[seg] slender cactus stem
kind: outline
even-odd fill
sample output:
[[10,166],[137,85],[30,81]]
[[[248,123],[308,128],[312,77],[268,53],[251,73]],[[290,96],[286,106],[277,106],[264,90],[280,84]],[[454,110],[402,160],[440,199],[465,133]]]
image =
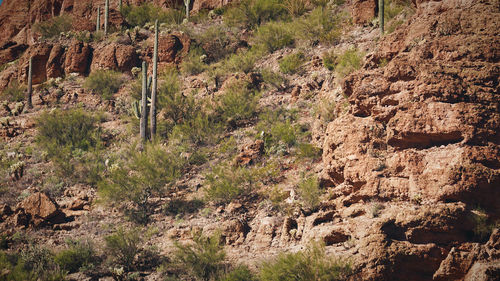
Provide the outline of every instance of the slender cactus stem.
[[147,101],[147,68],[147,64],[144,60],[142,63],[142,92],[141,107],[142,105],[140,124],[140,136],[143,143],[145,143],[147,137],[146,133],[147,123]]
[[100,7],[97,8],[97,13],[96,32],[99,32],[100,28]]
[[156,106],[157,94],[157,76],[158,54],[158,20],[156,20],[155,23],[155,36],[154,43],[153,66],[153,77],[151,93],[151,109],[150,113],[151,125],[151,134],[153,140],[155,136],[157,129],[157,122],[156,118],[157,112]]
[[32,101],[32,91],[33,93],[32,84],[32,57],[29,58],[28,77],[28,85],[27,100],[27,104],[28,108],[33,108]]
[[106,0],[105,3],[105,11],[104,28],[104,32],[107,36],[108,31],[108,27],[109,13],[109,0]]
[[379,0],[379,21],[381,33],[382,36],[384,33],[384,0]]

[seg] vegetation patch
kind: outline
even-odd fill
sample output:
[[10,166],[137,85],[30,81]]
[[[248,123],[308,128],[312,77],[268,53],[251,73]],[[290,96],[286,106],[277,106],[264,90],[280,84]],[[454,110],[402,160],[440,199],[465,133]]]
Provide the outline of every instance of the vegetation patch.
[[43,22],[36,23],[32,26],[34,31],[41,34],[43,38],[53,38],[51,37],[59,36],[62,32],[66,32],[71,30],[72,26],[72,22],[73,20],[70,16],[66,15],[63,15],[55,17]]
[[283,57],[279,62],[280,71],[286,74],[293,74],[298,72],[305,61],[305,57],[303,53],[301,52],[295,52],[297,53],[290,54]]
[[87,77],[85,81],[84,86],[87,90],[91,90],[101,95],[103,99],[108,100],[112,99],[113,95],[118,91],[123,83],[123,81],[121,73],[109,70],[98,70],[93,72]]

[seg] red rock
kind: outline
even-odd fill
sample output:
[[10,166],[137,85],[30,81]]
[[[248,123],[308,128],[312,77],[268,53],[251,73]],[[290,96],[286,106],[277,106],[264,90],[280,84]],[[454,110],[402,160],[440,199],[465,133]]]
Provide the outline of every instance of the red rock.
[[0,65],[2,65],[6,63],[11,62],[18,58],[19,55],[28,48],[28,46],[24,44],[18,44],[15,42],[9,41],[0,46]]
[[[180,63],[183,57],[186,56],[189,51],[191,40],[187,34],[178,32],[176,32],[166,35],[159,35],[158,60],[159,64],[170,64],[174,63],[176,64]],[[146,52],[146,56],[149,61],[152,61],[153,49],[153,38],[150,38]]]
[[235,158],[235,164],[238,165],[243,166],[252,164],[257,158],[263,154],[264,150],[264,142],[261,140],[256,140],[256,141],[250,144],[245,145],[241,150],[240,154]]
[[357,24],[366,24],[370,22],[376,15],[376,13],[378,9],[378,5],[377,0],[354,0],[352,4],[352,14],[353,22]]
[[43,193],[38,192],[31,195],[25,199],[17,205],[16,210],[20,210],[30,216],[30,221],[33,225],[38,226],[42,224],[52,220],[58,217],[61,213],[57,204],[51,199]]
[[64,73],[64,71],[65,51],[64,49],[61,45],[57,44],[52,47],[47,63],[46,67],[47,71],[47,78],[53,78],[62,77]]
[[89,67],[92,50],[88,44],[80,42],[74,40],[68,48],[66,53],[65,66],[65,71],[67,74],[72,73],[76,73],[83,74],[87,73]]
[[133,46],[113,43],[108,45],[104,45],[94,51],[94,57],[92,61],[91,68],[92,71],[99,69],[105,69],[118,70],[124,72],[129,72],[131,68],[138,65],[139,59],[134,47]]

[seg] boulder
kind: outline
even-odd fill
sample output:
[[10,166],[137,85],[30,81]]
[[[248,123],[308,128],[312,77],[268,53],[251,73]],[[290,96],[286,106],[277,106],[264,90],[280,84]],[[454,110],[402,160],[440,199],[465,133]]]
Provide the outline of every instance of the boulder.
[[255,160],[263,154],[264,150],[264,142],[261,140],[256,140],[256,141],[249,144],[247,144],[241,148],[241,150],[240,154],[236,156],[235,160],[235,164],[240,166],[244,166],[252,164]]
[[353,22],[357,24],[366,24],[368,23],[375,17],[378,10],[378,0],[354,0],[352,4],[352,14]]
[[57,44],[52,47],[47,63],[46,67],[47,73],[47,78],[53,78],[62,77],[64,73],[65,50],[60,44]]
[[139,60],[138,56],[134,47],[130,45],[126,45],[122,44],[113,43],[108,45],[103,45],[95,50],[93,59],[91,65],[91,70],[94,71],[98,69],[104,69],[117,70],[123,72],[130,72],[132,68],[139,64]]
[[47,223],[60,221],[61,212],[58,205],[49,197],[45,194],[40,192],[36,192],[26,198],[21,202],[17,205],[16,210],[17,215],[24,213],[29,217],[29,222],[35,226],[39,226]]
[[65,73],[76,73],[83,74],[87,73],[89,68],[91,59],[92,49],[89,44],[73,40],[67,50],[66,54],[65,63],[64,62],[65,68]]

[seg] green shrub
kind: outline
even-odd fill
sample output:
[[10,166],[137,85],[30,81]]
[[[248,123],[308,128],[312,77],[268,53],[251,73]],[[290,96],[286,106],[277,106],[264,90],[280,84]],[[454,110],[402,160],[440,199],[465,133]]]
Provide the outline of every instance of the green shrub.
[[336,103],[334,99],[332,98],[320,98],[314,107],[314,113],[322,122],[326,124],[332,121],[336,118]]
[[261,267],[259,276],[261,281],[278,281],[282,280],[299,281],[325,281],[346,280],[351,271],[351,267],[349,263],[337,258],[325,255],[324,245],[320,244],[312,244],[309,248],[302,252],[295,253],[281,254],[274,261],[265,263]]
[[283,23],[277,22],[270,22],[266,24],[259,27],[256,32],[253,41],[257,44],[262,45],[267,52],[271,53],[282,48],[294,45],[294,38],[292,33],[287,25]]
[[216,110],[222,117],[226,123],[234,125],[241,121],[247,120],[252,117],[255,113],[258,101],[258,95],[254,91],[249,89],[250,85],[242,81],[238,81],[228,86],[223,95],[220,96],[218,100],[218,106]]
[[200,31],[199,33],[194,35],[196,42],[202,47],[205,52],[207,56],[207,63],[216,62],[235,52],[238,45],[236,39],[229,28],[223,25],[212,25],[208,29]]
[[206,64],[203,60],[204,53],[202,49],[198,47],[194,47],[189,50],[188,56],[182,61],[182,62],[180,66],[181,71],[183,74],[192,75],[196,75],[200,73],[201,73],[207,69],[207,65]]
[[333,71],[338,62],[338,56],[333,51],[331,52],[324,52],[322,60],[323,60],[323,64],[328,70]]
[[341,76],[339,77],[344,77],[353,72],[356,70],[360,69],[362,65],[362,60],[363,54],[356,49],[352,48],[352,49],[347,50],[342,54],[338,56],[338,62],[336,66],[335,67],[335,71]]
[[107,255],[111,260],[111,261],[120,266],[123,266],[126,270],[130,270],[134,268],[136,254],[137,256],[141,250],[140,244],[142,241],[139,230],[137,229],[132,229],[128,231],[121,227],[112,234],[104,238]]
[[103,180],[99,182],[99,192],[103,198],[111,202],[120,203],[131,202],[133,206],[124,209],[129,218],[140,223],[146,223],[152,211],[152,207],[147,200],[152,196],[163,193],[165,185],[170,184],[180,176],[186,162],[180,157],[180,153],[167,151],[166,148],[159,144],[147,144],[141,153],[134,144],[124,154],[108,171]]
[[224,163],[214,167],[210,173],[206,175],[205,182],[207,186],[205,193],[207,200],[220,204],[226,203],[246,193],[254,188],[256,184],[268,181],[269,179],[277,177],[279,173],[276,166],[272,164],[250,167],[252,168],[238,167],[231,167]]
[[170,215],[176,216],[180,214],[189,214],[197,212],[200,209],[204,206],[204,202],[200,200],[195,199],[193,200],[173,199],[167,203],[164,208],[165,214]]
[[45,38],[49,38],[60,35],[60,33],[69,31],[72,27],[72,23],[73,19],[69,16],[65,15],[54,17],[46,21],[37,23],[33,27],[34,31],[39,33]]
[[183,245],[177,242],[174,242],[177,249],[175,253],[176,261],[187,271],[192,275],[202,280],[212,280],[216,278],[224,268],[223,262],[225,257],[225,253],[223,247],[220,243],[221,238],[219,233],[216,233],[208,237],[203,235],[201,231],[195,231],[193,234],[193,238],[194,244]]
[[302,178],[298,185],[298,194],[301,196],[304,206],[312,210],[316,210],[320,202],[320,198],[322,194],[322,190],[320,189],[318,179],[315,177],[308,177],[306,178]]
[[175,24],[181,24],[185,16],[183,9],[172,9],[164,10],[158,7],[151,3],[146,2],[138,6],[123,6],[121,12],[124,17],[128,23],[132,26],[143,26],[147,23],[154,23],[157,19],[160,23]]
[[87,90],[91,90],[100,94],[102,98],[107,100],[112,99],[113,95],[118,91],[123,82],[121,75],[121,73],[113,71],[107,70],[98,70],[93,72],[87,77],[85,81],[84,86]]
[[248,73],[252,71],[254,67],[256,61],[263,56],[264,51],[259,48],[251,48],[253,49],[238,52],[230,56],[224,61],[222,65],[222,72],[226,73],[232,73],[241,72]]
[[482,208],[477,208],[471,211],[471,217],[474,225],[473,232],[474,238],[479,241],[486,241],[490,236],[494,229],[500,226],[498,222],[497,223],[490,221],[490,220],[487,214]]
[[48,156],[58,168],[56,172],[63,177],[77,179],[94,185],[102,168],[103,170],[102,155],[100,150],[102,145],[99,136],[99,130],[96,124],[97,120],[95,117],[86,113],[81,109],[61,110],[57,109],[52,111],[41,114],[37,121],[38,134],[36,140],[40,148],[46,151]]
[[59,265],[62,270],[72,273],[79,271],[82,267],[86,267],[94,265],[97,262],[96,257],[96,253],[92,244],[90,241],[81,241],[67,240],[67,248],[59,252],[55,256],[55,262]]
[[336,42],[340,39],[342,32],[341,24],[345,19],[345,14],[334,14],[332,10],[322,7],[318,7],[311,12],[311,13],[297,21],[295,25],[296,35],[299,39],[302,39],[312,43],[318,42],[331,44]]
[[292,124],[296,117],[294,112],[289,112],[281,109],[279,110],[268,110],[259,115],[259,121],[256,126],[259,138],[263,139],[266,154],[286,154],[289,148],[297,143],[299,132],[298,128]]
[[215,121],[213,116],[211,116],[205,112],[205,109],[201,109],[200,111],[194,113],[194,115],[192,118],[185,120],[181,123],[174,126],[170,135],[170,138],[179,144],[192,144],[197,145],[214,143],[223,128],[222,124]]
[[283,5],[281,5],[282,0],[245,0],[234,5],[228,9],[224,16],[224,21],[232,26],[238,26],[252,29],[266,22],[284,18],[287,12]]
[[267,69],[263,69],[261,72],[262,78],[264,82],[265,83],[274,87],[277,89],[281,89],[282,87],[288,83],[287,79],[278,72],[274,72],[271,70]]
[[4,251],[0,251],[0,269],[1,271],[0,280],[4,281],[24,281],[28,280],[29,281],[36,280],[37,276],[36,276],[24,268],[22,261],[18,255],[10,255]]
[[64,274],[60,270],[58,266],[54,261],[54,256],[50,250],[44,247],[39,246],[35,245],[30,245],[28,248],[21,251],[20,263],[25,271],[29,271],[31,276],[35,276],[39,279],[36,280],[64,280]]
[[283,5],[290,15],[296,17],[303,15],[307,10],[307,4],[308,4],[306,0],[283,0]]
[[223,281],[257,281],[257,279],[255,275],[249,270],[247,266],[241,265],[235,268],[229,272],[227,273],[218,280]]
[[300,143],[297,145],[297,149],[296,156],[300,159],[307,159],[305,158],[313,159],[317,159],[321,157],[322,150],[313,145],[309,143]]
[[14,79],[9,86],[2,91],[1,96],[1,100],[5,100],[11,102],[19,102],[25,100],[25,92],[27,87],[24,85],[18,82],[18,80]]
[[299,70],[304,63],[305,61],[305,57],[303,53],[301,52],[295,52],[297,53],[290,54],[283,57],[279,62],[280,71],[286,74],[293,74],[299,71]]

